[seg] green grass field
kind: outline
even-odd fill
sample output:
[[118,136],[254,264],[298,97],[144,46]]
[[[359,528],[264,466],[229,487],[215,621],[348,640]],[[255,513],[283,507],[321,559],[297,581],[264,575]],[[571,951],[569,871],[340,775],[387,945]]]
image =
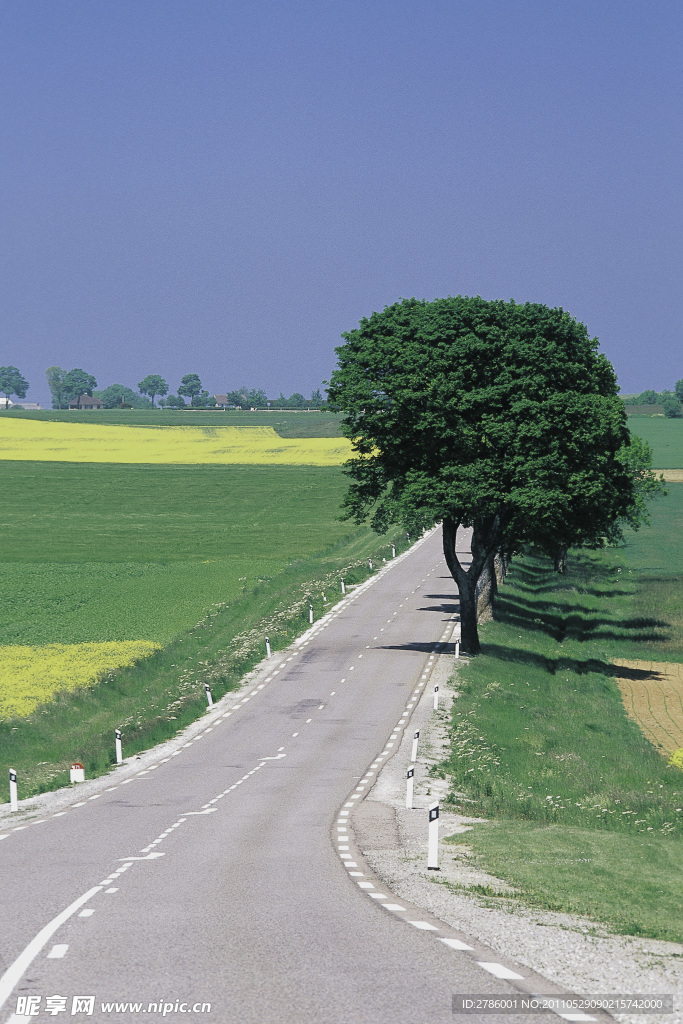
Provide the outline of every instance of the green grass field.
[[638,416],[629,418],[628,425],[631,432],[640,436],[650,444],[653,452],[653,467],[660,469],[683,469],[683,418],[673,418]]
[[[683,930],[680,919],[680,881],[683,870],[683,843],[658,836],[626,836],[556,825],[543,826],[527,821],[504,820],[476,826],[476,860],[498,877],[503,877],[523,893],[525,903],[538,908],[578,914],[600,923],[621,934],[640,935],[681,943]],[[453,843],[472,845],[472,832],[450,837]],[[486,905],[510,907],[510,898],[497,899],[489,894]]]
[[[84,764],[89,778],[107,771],[113,763],[112,737],[114,728],[123,728],[126,757],[170,737],[206,711],[205,683],[209,683],[215,700],[236,686],[247,671],[264,657],[264,636],[269,635],[274,650],[283,648],[308,627],[309,600],[318,619],[340,597],[339,580],[342,573],[349,584],[360,582],[368,575],[367,556],[379,561],[387,545],[369,530],[357,530],[334,545],[295,560],[279,572],[232,598],[209,607],[204,616],[172,639],[163,649],[131,667],[108,672],[98,684],[63,692],[25,717],[0,720],[0,747],[3,767],[15,766],[20,778],[20,798],[68,784],[68,766],[75,758]],[[399,552],[406,536],[395,537]],[[137,598],[131,593],[131,601],[137,608]]]
[[[319,617],[340,595],[340,575],[350,583],[365,578],[369,554],[379,563],[391,541],[339,520],[339,508],[347,484],[339,466],[273,465],[186,465],[5,461],[0,499],[0,522],[3,532],[0,603],[0,720],[0,745],[3,762],[20,770],[21,796],[65,784],[69,762],[79,758],[92,776],[110,767],[112,729],[124,727],[127,754],[146,748],[200,715],[205,707],[204,682],[209,682],[216,700],[264,656],[264,636],[269,634],[273,650],[285,646],[307,626],[309,600]],[[308,425],[309,436],[336,434],[317,414],[293,414],[288,419]],[[128,668],[132,643],[144,650],[143,660]],[[153,426],[165,415],[176,426],[177,414],[142,413]],[[101,416],[82,413],[79,421],[103,423]],[[126,413],[114,413],[110,421],[120,423]],[[188,418],[212,417],[210,413],[192,413]],[[163,648],[149,655],[151,643]]]
[[[454,805],[495,820],[462,837],[482,865],[515,884],[530,902],[558,909],[576,910],[631,933],[683,941],[678,885],[683,858],[683,773],[669,765],[626,715],[616,680],[615,659],[683,662],[683,529],[683,485],[671,484],[669,496],[653,506],[652,528],[630,535],[624,548],[597,553],[571,554],[569,572],[563,579],[554,574],[548,560],[532,555],[515,559],[497,602],[495,621],[482,626],[483,654],[460,673],[461,695],[454,705],[452,757],[442,768],[452,779]],[[563,849],[582,866],[558,879],[558,848]],[[517,856],[505,851],[513,836]],[[589,846],[590,856],[576,854]]]
[[287,410],[262,411],[208,410],[174,410],[150,409],[146,410],[104,410],[94,411],[62,410],[35,410],[0,412],[0,416],[48,421],[145,426],[270,426],[283,437],[297,438],[314,437],[341,437],[341,416],[330,412]]
[[15,462],[4,464],[0,511],[4,539],[0,604],[0,644],[66,642],[142,638],[164,642],[199,619],[210,604],[230,599],[282,570],[287,564],[338,543],[354,530],[337,519],[345,482],[340,470],[331,468],[257,466],[135,466]]

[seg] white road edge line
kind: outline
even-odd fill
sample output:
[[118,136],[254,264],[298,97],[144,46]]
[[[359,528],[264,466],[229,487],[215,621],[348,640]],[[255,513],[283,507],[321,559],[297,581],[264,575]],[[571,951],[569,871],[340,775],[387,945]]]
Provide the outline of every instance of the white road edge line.
[[101,891],[101,886],[95,886],[90,889],[42,928],[4,973],[0,979],[0,1008],[2,1007],[27,969],[57,930],[89,900],[96,894]]
[[499,979],[523,980],[523,976],[513,971],[501,964],[496,962],[476,961],[480,967]]
[[459,950],[472,950],[473,947],[465,943],[460,940],[453,938],[441,938],[438,940],[451,948]]

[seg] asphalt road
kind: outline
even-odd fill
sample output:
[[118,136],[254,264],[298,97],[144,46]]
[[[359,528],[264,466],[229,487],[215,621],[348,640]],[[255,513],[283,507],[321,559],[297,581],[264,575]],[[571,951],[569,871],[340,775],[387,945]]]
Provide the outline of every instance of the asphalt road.
[[[335,611],[324,625],[257,678],[226,718],[227,702],[206,718],[209,729],[138,776],[113,776],[84,804],[15,832],[5,828],[0,848],[2,907],[0,966],[7,973],[0,1020],[14,1020],[18,997],[40,996],[39,1014],[26,1019],[133,1021],[165,1016],[245,1024],[438,1024],[452,1021],[452,993],[511,993],[510,983],[493,977],[466,954],[447,946],[432,933],[410,924],[411,915],[387,909],[391,900],[371,899],[337,849],[339,814],[379,755],[391,756],[390,735],[401,718],[410,729],[405,709],[453,615],[455,588],[444,567],[438,532],[429,536]],[[81,898],[83,902],[49,934],[44,928]],[[94,1007],[72,1013],[74,996],[94,997]],[[142,1004],[138,1010],[104,1010],[105,1002]],[[48,1005],[61,1011],[47,1014],[47,997],[62,997]]]

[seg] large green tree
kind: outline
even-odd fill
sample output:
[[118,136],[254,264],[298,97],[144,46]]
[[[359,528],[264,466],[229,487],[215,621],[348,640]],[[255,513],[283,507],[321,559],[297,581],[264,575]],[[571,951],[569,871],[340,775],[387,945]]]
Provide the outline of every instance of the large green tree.
[[95,396],[103,402],[104,408],[109,409],[120,408],[125,406],[129,406],[135,408],[151,408],[150,401],[126,386],[116,383],[109,386],[105,390],[95,392]]
[[202,390],[191,398],[191,407],[197,409],[215,408],[217,404],[215,396],[210,395],[207,390]]
[[46,376],[52,399],[52,407],[55,409],[61,409],[65,400],[63,384],[67,371],[58,366],[49,366],[46,371]]
[[181,383],[178,389],[178,395],[188,398],[192,401],[200,395],[202,391],[202,382],[197,374],[186,374],[181,379]]
[[[631,440],[613,369],[583,325],[559,308],[458,296],[433,301],[403,300],[361,321],[359,328],[345,334],[329,390],[330,407],[345,413],[344,432],[351,439],[356,456],[345,468],[352,481],[345,502],[345,514],[360,523],[369,518],[374,529],[383,533],[391,523],[400,523],[412,533],[442,522],[444,557],[459,589],[463,647],[471,655],[479,652],[476,609],[477,584],[498,551],[509,557],[530,541],[552,550],[573,545],[597,545],[618,539],[622,524],[639,525],[647,466],[640,469],[641,480],[627,459]],[[470,565],[456,550],[457,533],[464,528],[472,529]]]
[[64,375],[62,385],[62,398],[68,403],[78,400],[78,408],[80,408],[80,397],[87,395],[92,396],[93,389],[97,387],[97,382],[94,376],[90,375],[80,368],[74,368]]
[[16,366],[2,366],[0,369],[0,392],[5,395],[6,403],[7,408],[9,405],[10,396],[13,394],[20,398],[25,398],[29,385]]
[[666,390],[659,394],[659,403],[663,408],[665,417],[670,418],[676,418],[680,417],[682,413],[681,404],[675,393]]
[[164,378],[157,374],[151,374],[146,376],[138,384],[138,388],[141,394],[149,396],[153,406],[154,404],[154,398],[158,395],[162,397],[167,396],[169,389],[168,384]]
[[226,404],[238,407],[247,410],[254,408],[266,408],[268,400],[266,393],[261,389],[248,389],[244,387],[228,393],[226,397]]

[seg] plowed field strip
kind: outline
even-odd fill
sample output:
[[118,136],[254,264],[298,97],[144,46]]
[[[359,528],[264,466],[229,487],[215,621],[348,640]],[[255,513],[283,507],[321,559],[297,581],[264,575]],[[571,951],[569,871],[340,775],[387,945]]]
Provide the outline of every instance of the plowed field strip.
[[626,670],[617,680],[627,712],[636,722],[650,742],[669,753],[683,746],[683,665],[676,663],[657,663],[641,661],[617,661],[617,665]]

